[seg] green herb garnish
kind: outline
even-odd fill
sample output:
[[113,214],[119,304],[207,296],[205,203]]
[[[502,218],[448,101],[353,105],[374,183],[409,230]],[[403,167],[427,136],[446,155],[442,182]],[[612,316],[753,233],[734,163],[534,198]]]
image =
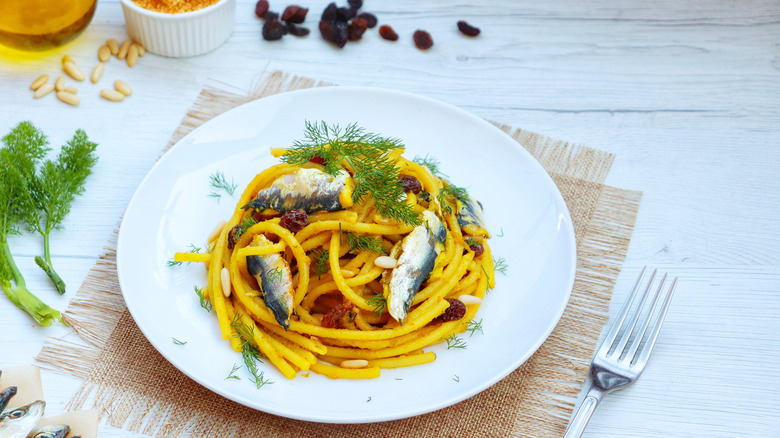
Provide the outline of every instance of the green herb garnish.
[[467,343],[459,337],[455,335],[449,336],[451,337],[446,338],[447,345],[447,349],[455,348],[462,349],[466,349],[467,347]]
[[508,265],[506,261],[503,257],[499,257],[498,259],[494,259],[494,271],[500,272],[505,275],[506,275],[506,270],[508,269]]
[[194,286],[195,293],[196,293],[199,299],[200,305],[200,306],[208,312],[212,311],[212,306],[210,302],[206,299],[204,295],[205,287],[201,288]]
[[382,137],[376,134],[369,133],[355,124],[350,124],[343,130],[337,125],[327,125],[324,121],[318,124],[307,121],[305,125],[305,141],[295,141],[293,145],[281,158],[283,162],[294,165],[303,165],[316,156],[324,160],[324,172],[335,176],[344,168],[351,169],[356,186],[353,192],[353,202],[362,203],[367,196],[375,199],[377,211],[384,217],[410,225],[419,225],[420,215],[402,200],[404,192],[399,178],[400,170],[389,157],[390,151],[404,147],[398,139]]
[[272,270],[268,271],[266,275],[269,282],[274,283],[278,283],[282,281],[284,275],[284,271],[279,267],[277,267]]
[[216,190],[209,193],[209,196],[214,198],[221,199],[221,194],[216,191],[219,190],[223,190],[231,196],[233,195],[238,185],[232,179],[229,183],[222,171],[218,171],[214,174],[210,175],[209,179],[210,181],[210,185]]
[[244,363],[251,375],[250,380],[255,383],[257,390],[267,384],[273,384],[274,382],[264,378],[264,372],[259,370],[257,366],[258,363],[263,363],[262,357],[256,346],[252,344],[254,327],[249,327],[240,320],[239,313],[236,313],[231,323],[231,327],[235,329],[235,335],[241,339],[242,356]]
[[367,301],[367,304],[372,307],[374,312],[380,317],[386,309],[387,302],[387,298],[381,293],[376,293],[372,298]]
[[258,223],[258,221],[254,219],[251,215],[247,215],[242,221],[237,229],[235,233],[234,240],[237,241],[241,235],[254,225]]
[[460,381],[460,379],[458,375],[453,375],[455,376],[451,379],[454,381],[459,383]]
[[442,176],[446,177],[449,176],[441,172],[439,167],[440,163],[436,158],[429,155],[424,156],[426,157],[415,156],[413,159],[414,162],[420,165],[428,167],[432,174],[438,176]]
[[318,248],[312,251],[311,251],[309,255],[312,261],[311,268],[313,272],[317,274],[319,280],[321,275],[326,273],[330,271],[329,258],[329,250],[322,248]]
[[482,318],[478,321],[469,321],[468,326],[466,330],[470,332],[470,337],[473,336],[474,332],[478,331],[483,334],[482,322]]
[[[167,266],[171,267],[180,266],[184,264],[185,263],[191,263],[189,262],[177,261],[173,258],[172,258],[167,261]],[[190,244],[189,247],[190,248],[188,252],[193,253],[197,253],[201,252],[201,248],[200,247],[196,247],[194,244]]]
[[235,374],[240,368],[240,365],[238,365],[234,363],[234,364],[230,373],[224,380],[232,379],[236,380],[240,380],[240,377]]
[[466,189],[452,185],[450,185],[442,188],[437,195],[437,201],[445,211],[449,212],[453,211],[452,207],[457,205],[455,201],[459,200],[464,204],[469,202],[470,198]]
[[56,320],[64,323],[59,312],[53,309],[41,301],[27,288],[25,280],[14,261],[8,242],[8,236],[21,234],[17,224],[28,219],[36,208],[36,203],[28,184],[34,177],[36,165],[49,151],[45,135],[28,122],[22,122],[1,140],[5,146],[0,151],[0,287],[12,302],[25,311],[40,325],[49,326]]
[[187,343],[187,341],[181,341],[175,338],[172,338],[173,343],[176,345],[186,345]]
[[363,252],[371,252],[386,255],[386,253],[380,240],[372,236],[360,235],[349,232],[345,232],[347,243],[350,249],[350,252],[362,251]]

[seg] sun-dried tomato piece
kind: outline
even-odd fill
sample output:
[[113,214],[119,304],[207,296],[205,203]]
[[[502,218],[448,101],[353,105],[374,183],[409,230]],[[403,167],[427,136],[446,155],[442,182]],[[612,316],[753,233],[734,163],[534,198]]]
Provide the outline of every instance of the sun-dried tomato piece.
[[[262,35],[265,40],[270,41],[280,40],[286,32],[286,28],[282,22],[277,20],[267,20],[264,24],[262,30]],[[268,14],[266,12],[266,17]]]
[[460,31],[465,35],[472,37],[474,37],[480,34],[480,29],[476,27],[472,26],[465,21],[462,20],[457,22],[457,26]]
[[308,221],[308,215],[304,210],[300,209],[295,209],[287,212],[281,217],[279,225],[287,229],[293,233],[296,233],[302,229],[307,225]]
[[357,18],[361,18],[365,20],[366,20],[368,29],[369,28],[374,28],[377,24],[377,19],[375,15],[370,13],[364,12],[357,15]]
[[399,179],[404,192],[418,194],[422,191],[422,185],[417,178],[411,175],[400,175]]
[[454,321],[462,319],[466,312],[466,306],[461,300],[448,298],[446,300],[451,304],[437,319],[443,322],[447,322]]
[[418,30],[414,32],[413,37],[414,42],[417,48],[421,50],[426,50],[433,46],[433,41],[431,35],[427,32],[423,30]]
[[324,315],[321,326],[327,328],[345,328],[353,322],[356,315],[353,309],[355,305],[351,302],[345,302],[334,307]]
[[347,33],[348,31],[348,41],[356,41],[360,40],[368,27],[367,22],[363,19],[357,17],[352,19],[348,26]]
[[257,17],[260,18],[264,18],[264,14],[269,10],[269,2],[266,0],[260,0],[256,2],[255,12]]
[[398,36],[391,26],[388,25],[384,25],[379,28],[379,33],[382,38],[386,40],[393,41],[397,41],[399,37]]
[[308,12],[308,8],[304,8],[300,6],[296,5],[291,5],[286,8],[282,14],[281,19],[283,21],[299,24],[304,22],[306,16]]

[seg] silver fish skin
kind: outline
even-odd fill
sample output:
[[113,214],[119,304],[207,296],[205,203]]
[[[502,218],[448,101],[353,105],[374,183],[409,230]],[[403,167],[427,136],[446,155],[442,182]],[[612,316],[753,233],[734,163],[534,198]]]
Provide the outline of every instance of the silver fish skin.
[[[292,277],[290,267],[281,255],[276,254],[257,256],[251,255],[246,257],[248,271],[257,281],[263,293],[263,298],[266,305],[272,312],[278,323],[287,330],[290,325],[290,317],[292,313],[294,292],[292,284]],[[260,236],[260,240],[253,245],[264,246],[272,244],[264,236]]]
[[255,199],[243,207],[258,210],[269,208],[283,213],[296,209],[303,209],[309,214],[319,211],[336,211],[341,210],[352,205],[341,205],[340,194],[346,190],[351,200],[351,186],[348,182],[349,174],[343,170],[335,177],[328,174],[318,169],[310,168],[301,168],[292,173],[283,176],[275,180],[270,187],[259,191]]
[[0,413],[2,413],[9,402],[17,392],[17,386],[11,386],[4,389],[0,394]]
[[429,211],[423,211],[423,224],[417,226],[404,239],[401,246],[401,253],[397,265],[392,272],[389,285],[388,313],[402,324],[422,283],[427,279],[434,267],[437,258],[443,249],[447,233],[440,219],[433,213]]
[[9,410],[0,415],[0,437],[7,438],[25,438],[29,432],[33,429],[43,415],[45,407],[45,401],[38,400],[27,405],[17,408]]
[[487,230],[486,224],[484,219],[482,205],[477,201],[471,198],[466,202],[458,201],[458,207],[457,216],[458,224],[465,233],[471,235],[479,235],[489,237]]
[[26,438],[65,438],[70,432],[70,426],[61,424],[57,425],[52,425],[40,426],[35,428],[29,432]]

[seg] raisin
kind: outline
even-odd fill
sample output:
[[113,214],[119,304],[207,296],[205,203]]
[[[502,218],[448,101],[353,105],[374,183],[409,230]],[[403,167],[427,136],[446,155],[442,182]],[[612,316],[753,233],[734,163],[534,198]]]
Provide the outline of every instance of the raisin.
[[351,302],[347,302],[335,306],[324,315],[321,324],[322,327],[331,328],[345,328],[353,322],[356,315],[353,309],[355,305]]
[[370,28],[374,28],[377,24],[377,20],[376,16],[370,13],[368,13],[364,12],[357,15],[357,18],[361,18],[365,20],[367,23],[367,27]]
[[413,37],[414,42],[417,48],[421,50],[426,50],[433,46],[433,41],[429,33],[422,30],[418,30],[414,32]]
[[256,3],[255,12],[257,17],[260,18],[264,18],[264,14],[268,11],[269,7],[269,2],[265,0],[260,0]]
[[309,161],[316,164],[325,165],[326,163],[326,159],[318,155],[315,155],[311,157]]
[[282,215],[281,219],[279,224],[293,233],[296,233],[302,229],[307,225],[308,221],[308,216],[306,212],[301,209],[295,209],[287,212]]
[[285,28],[282,22],[277,20],[269,20],[264,23],[262,30],[262,35],[265,40],[269,41],[280,40],[285,33]]
[[327,41],[331,42],[340,48],[343,48],[346,44],[348,39],[347,36],[347,26],[346,22],[338,21],[328,22],[330,21],[320,21],[319,27],[322,37]]
[[346,7],[341,7],[337,9],[337,20],[338,20],[346,22],[348,21],[357,15],[356,11],[350,8]]
[[234,227],[228,232],[227,241],[228,247],[229,249],[233,249],[236,243],[237,238],[237,234],[241,227],[242,226],[238,225]]
[[291,5],[286,8],[281,16],[281,20],[284,21],[298,24],[303,23],[308,12],[308,8],[303,8],[299,6],[295,5]]
[[352,19],[347,29],[348,37],[348,41],[357,41],[361,39],[367,28],[367,24],[365,20],[356,17]]
[[278,21],[279,19],[279,13],[268,10],[264,15],[263,18],[267,21]]
[[336,20],[337,16],[337,7],[334,1],[333,3],[328,4],[324,10],[321,17],[321,21],[327,21],[331,22]]
[[480,29],[476,27],[472,26],[465,21],[457,21],[457,26],[460,31],[465,35],[472,37],[474,37],[480,34]]
[[387,25],[384,25],[380,27],[379,32],[380,35],[383,39],[391,41],[396,41],[398,40],[398,36],[391,26]]
[[462,319],[466,312],[466,306],[461,300],[448,298],[446,299],[451,305],[444,311],[445,312],[436,319],[438,319],[443,322],[447,322],[454,321]]
[[356,10],[361,8],[363,4],[363,1],[361,0],[348,0],[348,5],[349,3],[350,8],[356,9]]
[[484,246],[480,243],[474,243],[469,245],[470,250],[474,252],[475,253],[475,257],[477,257],[481,256],[484,252]]
[[290,34],[300,37],[308,35],[311,32],[308,28],[301,26],[295,24],[291,22],[287,22],[287,27]]
[[400,175],[399,178],[404,192],[417,194],[422,191],[422,186],[420,182],[414,176],[408,175]]

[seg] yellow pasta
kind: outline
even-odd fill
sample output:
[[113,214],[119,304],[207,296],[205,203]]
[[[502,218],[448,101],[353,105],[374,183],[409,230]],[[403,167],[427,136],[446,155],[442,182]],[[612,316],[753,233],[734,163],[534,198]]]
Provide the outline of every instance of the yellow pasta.
[[[327,142],[274,150],[272,154],[286,161],[260,172],[247,186],[230,217],[215,235],[208,254],[177,253],[174,260],[205,263],[209,273],[204,295],[212,302],[222,335],[237,350],[250,346],[256,349],[287,378],[294,378],[298,372],[310,370],[331,378],[376,378],[381,369],[423,365],[435,361],[435,354],[423,350],[467,329],[480,304],[465,304],[456,299],[465,294],[483,298],[487,289],[495,286],[494,267],[480,205],[460,189],[440,177],[435,167],[402,158],[403,147],[388,140],[346,135]],[[222,287],[222,269],[226,270],[230,287]]]

